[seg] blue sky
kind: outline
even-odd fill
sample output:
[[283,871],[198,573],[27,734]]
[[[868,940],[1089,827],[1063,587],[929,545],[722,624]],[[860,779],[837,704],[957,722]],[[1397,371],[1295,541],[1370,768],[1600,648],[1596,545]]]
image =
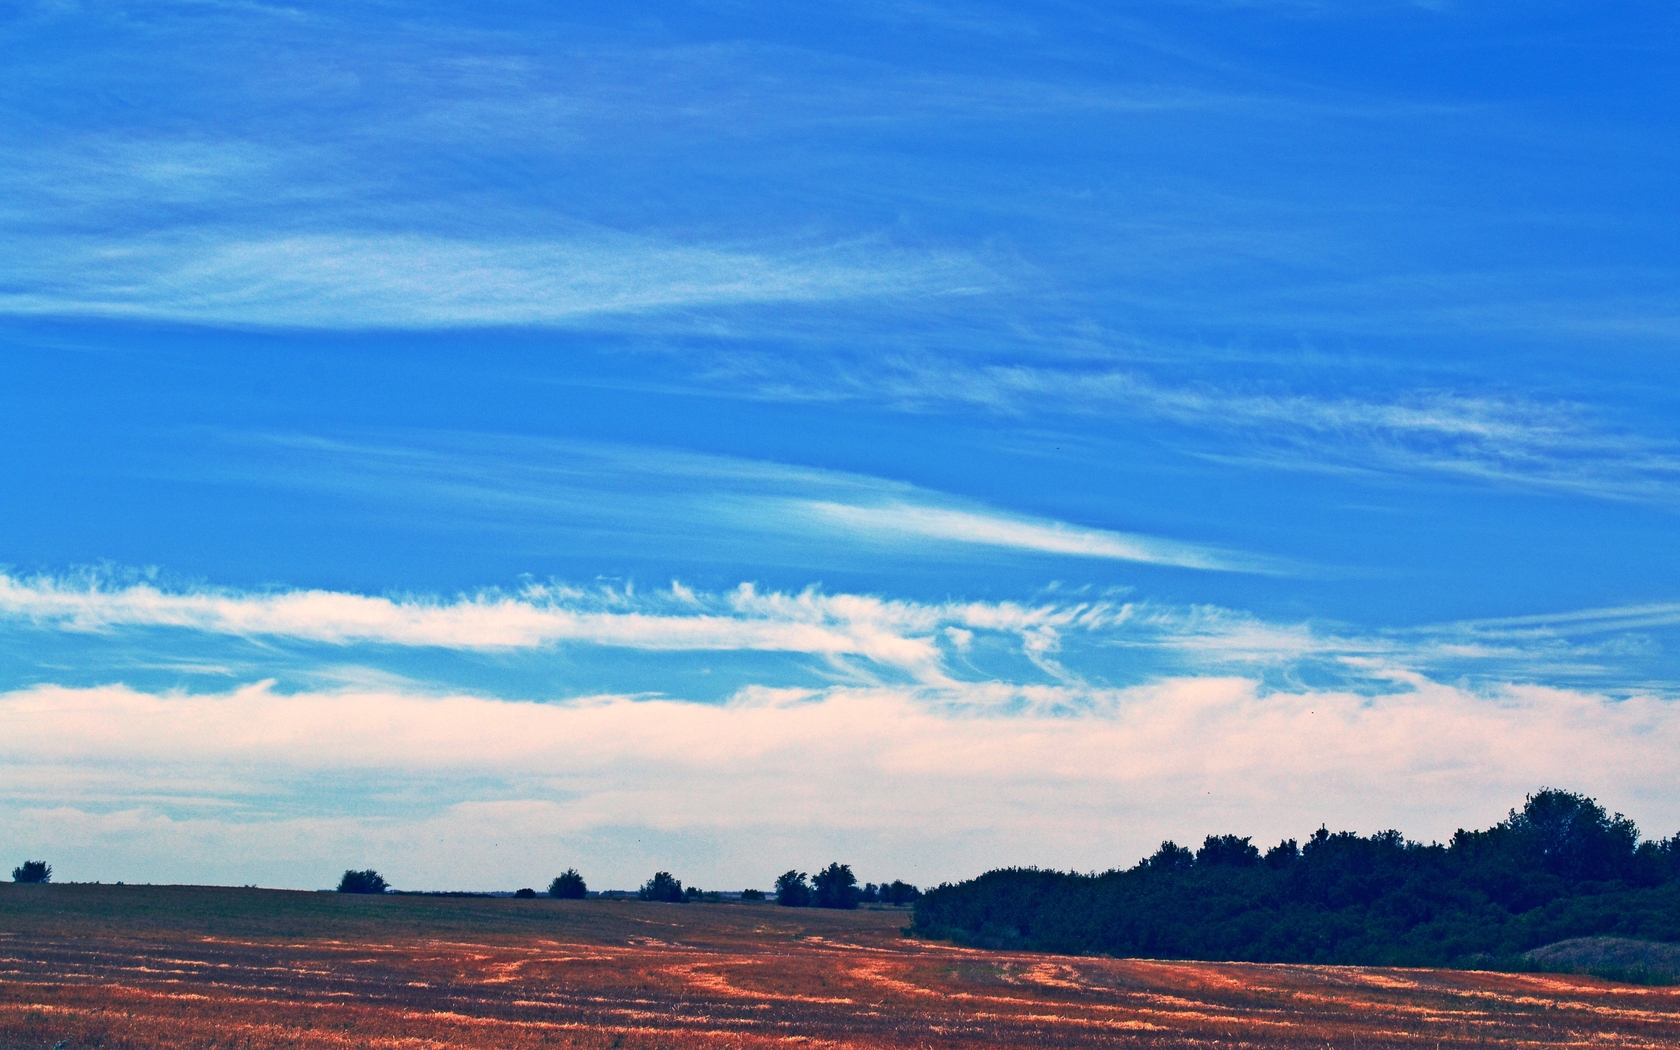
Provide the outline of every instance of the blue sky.
[[598,886],[634,886],[658,866],[703,886],[763,885],[784,869],[849,858],[863,877],[933,882],[1011,863],[1101,869],[1212,831],[1298,836],[1321,824],[1432,837],[1491,821],[1544,783],[1591,791],[1659,835],[1680,828],[1680,555],[1677,17],[1665,4],[1181,2],[1127,4],[492,5],[37,2],[5,14],[0,132],[0,725],[0,849],[52,859],[63,878],[327,885],[346,867],[378,866],[399,886],[534,885],[573,865]]

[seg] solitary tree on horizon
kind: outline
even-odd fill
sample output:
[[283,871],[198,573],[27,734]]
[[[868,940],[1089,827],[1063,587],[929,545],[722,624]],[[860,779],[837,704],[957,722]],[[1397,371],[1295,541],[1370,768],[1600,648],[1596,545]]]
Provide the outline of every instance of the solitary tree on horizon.
[[570,868],[565,872],[554,879],[547,890],[549,896],[556,899],[585,899],[587,895],[587,888],[584,878],[574,869]]
[[336,892],[356,894],[385,894],[390,887],[385,879],[375,870],[371,868],[359,871],[346,869]]
[[12,870],[13,882],[42,884],[51,882],[52,870],[50,865],[43,861],[27,860],[20,866]]

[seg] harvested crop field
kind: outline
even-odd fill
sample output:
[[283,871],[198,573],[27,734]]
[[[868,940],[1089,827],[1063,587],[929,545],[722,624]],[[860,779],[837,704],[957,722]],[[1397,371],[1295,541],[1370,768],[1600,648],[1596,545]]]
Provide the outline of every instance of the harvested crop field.
[[1680,1047],[1680,989],[1617,985],[1591,978],[1438,971],[1136,961],[974,951],[906,939],[906,911],[825,912],[750,905],[350,896],[218,888],[0,885],[0,1048],[83,1048],[599,1047],[603,1048],[825,1046],[894,1047],[1402,1047],[1563,1046]]

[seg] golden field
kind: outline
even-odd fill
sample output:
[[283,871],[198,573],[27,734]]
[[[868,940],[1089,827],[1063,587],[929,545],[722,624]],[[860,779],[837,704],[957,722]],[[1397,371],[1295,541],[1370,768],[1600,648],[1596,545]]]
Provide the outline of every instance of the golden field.
[[488,1048],[1031,1047],[1680,1047],[1680,989],[1618,985],[1591,978],[1452,971],[1145,961],[978,951],[907,939],[905,910],[826,912],[755,905],[350,896],[230,888],[2,885],[0,889],[0,1048],[192,1050],[196,1048]]

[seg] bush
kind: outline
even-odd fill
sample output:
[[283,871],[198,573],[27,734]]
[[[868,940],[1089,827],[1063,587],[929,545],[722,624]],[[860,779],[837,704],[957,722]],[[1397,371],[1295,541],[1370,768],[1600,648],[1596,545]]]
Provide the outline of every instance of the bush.
[[834,862],[812,877],[813,891],[813,903],[818,907],[834,909],[854,909],[858,907],[859,895],[856,879],[849,866]]
[[358,894],[384,894],[389,888],[388,882],[375,870],[371,868],[359,871],[346,869],[336,892]]
[[756,889],[744,889],[741,894],[741,900],[745,902],[761,902],[766,899],[766,895],[763,891]]
[[516,890],[513,896],[517,899],[534,899],[537,895],[536,891],[532,888],[527,887]]
[[668,872],[660,871],[637,891],[639,899],[646,901],[684,903],[687,899],[682,884]]
[[49,883],[52,875],[52,867],[43,861],[26,860],[21,866],[13,869],[12,876],[15,883]]
[[802,907],[809,906],[811,902],[811,887],[806,883],[807,875],[796,870],[790,870],[777,878],[775,882],[777,898],[777,903],[782,906],[793,907]]
[[547,890],[549,896],[556,899],[585,899],[587,895],[587,888],[584,878],[574,869],[570,869],[553,880]]

